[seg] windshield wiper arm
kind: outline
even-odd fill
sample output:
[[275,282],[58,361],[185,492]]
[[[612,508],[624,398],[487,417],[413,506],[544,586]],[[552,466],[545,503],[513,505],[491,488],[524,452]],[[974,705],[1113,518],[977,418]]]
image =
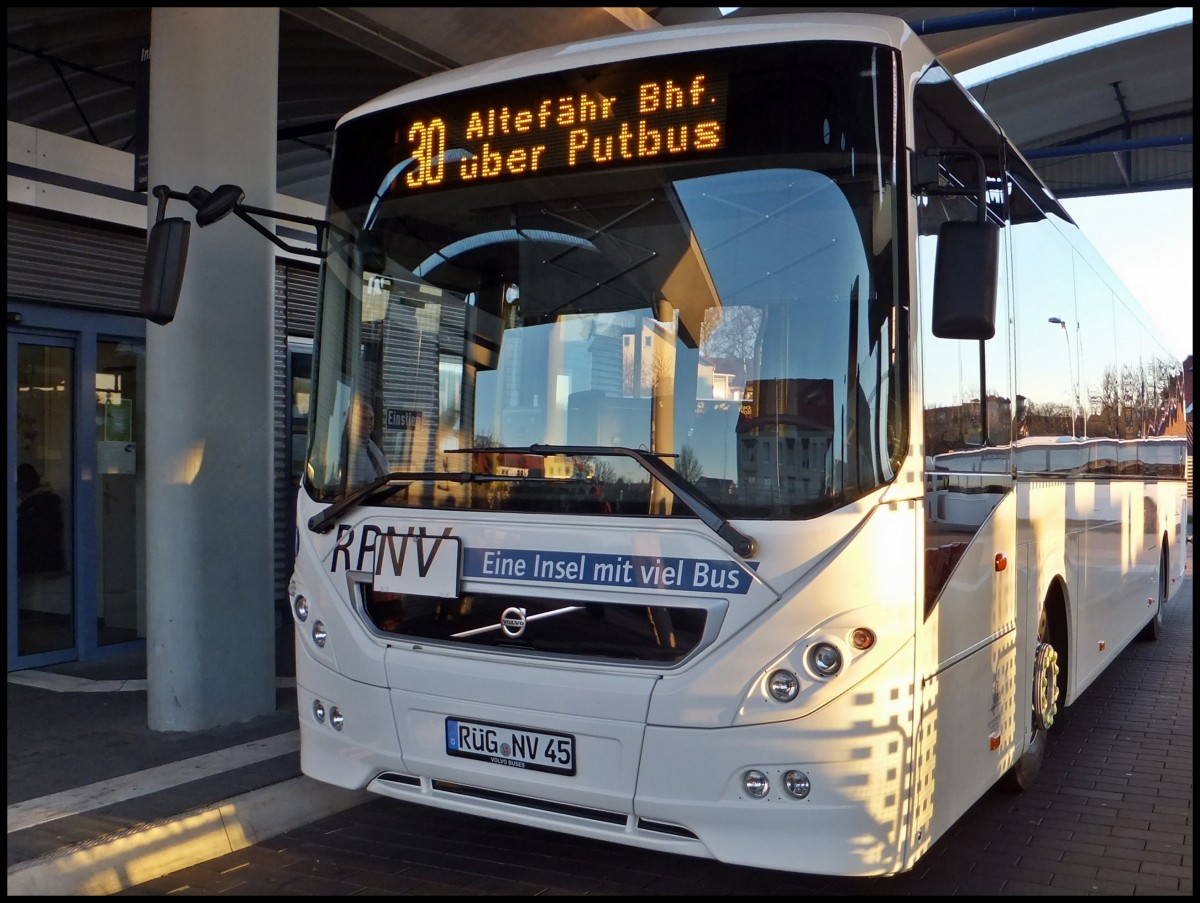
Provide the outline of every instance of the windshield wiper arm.
[[[329,531],[344,512],[363,503],[369,498],[395,483],[408,483],[425,480],[434,480],[463,483],[513,481],[521,478],[507,475],[501,476],[464,472],[420,471],[422,472],[391,472],[367,483],[357,490],[334,503],[308,520],[309,529],[317,533],[324,533]],[[393,492],[402,487],[397,486],[392,488]]]
[[540,456],[622,456],[632,458],[696,513],[700,520],[744,558],[753,557],[757,551],[756,541],[738,530],[673,469],[663,462],[659,455],[638,449],[615,446],[553,445],[535,444],[525,447],[462,448],[447,450],[447,454],[497,453],[502,454],[530,454]]

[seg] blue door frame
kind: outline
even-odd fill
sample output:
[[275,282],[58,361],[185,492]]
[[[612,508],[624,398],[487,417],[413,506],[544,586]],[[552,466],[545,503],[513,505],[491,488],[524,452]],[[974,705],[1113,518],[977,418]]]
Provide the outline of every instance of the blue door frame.
[[[33,668],[75,660],[86,661],[143,648],[144,639],[102,646],[98,644],[97,619],[98,604],[97,541],[97,454],[95,411],[97,343],[106,340],[145,342],[145,322],[139,318],[10,301],[7,306],[7,416],[8,504],[6,508],[7,542],[7,671]],[[18,432],[16,428],[19,345],[38,345],[70,349],[73,360],[71,379],[73,406],[71,413],[71,477],[72,518],[64,527],[69,535],[70,569],[74,592],[74,645],[67,648],[21,656],[18,646],[17,499]]]

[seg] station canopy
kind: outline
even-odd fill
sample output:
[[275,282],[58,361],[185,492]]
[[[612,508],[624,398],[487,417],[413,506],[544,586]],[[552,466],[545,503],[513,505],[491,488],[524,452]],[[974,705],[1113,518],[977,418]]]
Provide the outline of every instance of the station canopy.
[[[775,13],[817,11],[885,14],[906,19],[956,75],[978,74],[987,65],[1036,48],[1060,48],[1038,64],[966,83],[1055,193],[1064,198],[1191,187],[1192,183],[1192,29],[1190,8],[933,8],[759,7],[724,12],[718,7],[478,7],[280,8],[278,191],[321,204],[326,192],[333,126],[342,114],[377,95],[431,73],[557,43],[687,23]],[[140,56],[150,40],[151,8],[98,7],[8,7],[8,121],[124,150],[133,150]],[[1066,51],[1055,43],[1110,26],[1122,26],[1129,36],[1086,50]],[[1155,28],[1151,14],[1173,14],[1175,22]]]

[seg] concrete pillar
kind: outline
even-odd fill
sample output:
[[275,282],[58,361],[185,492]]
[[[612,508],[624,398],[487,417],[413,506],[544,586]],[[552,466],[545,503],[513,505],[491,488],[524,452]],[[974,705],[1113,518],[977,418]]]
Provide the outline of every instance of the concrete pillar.
[[[195,731],[255,718],[275,710],[272,458],[272,325],[274,246],[234,215],[201,229],[193,223],[194,209],[184,201],[171,201],[166,213],[193,221],[186,273],[176,319],[165,327],[147,323],[147,647],[149,728],[164,731]],[[148,185],[166,184],[176,192],[233,182],[244,189],[246,204],[273,207],[275,183],[279,13],[277,8],[157,8],[152,8]]]

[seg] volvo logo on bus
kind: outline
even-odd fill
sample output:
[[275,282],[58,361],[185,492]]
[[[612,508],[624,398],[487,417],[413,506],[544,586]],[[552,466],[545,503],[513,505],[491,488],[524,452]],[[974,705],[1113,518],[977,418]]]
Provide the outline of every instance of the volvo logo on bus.
[[509,607],[502,612],[500,623],[503,631],[507,636],[515,638],[521,636],[525,630],[526,624],[525,610],[517,607]]

